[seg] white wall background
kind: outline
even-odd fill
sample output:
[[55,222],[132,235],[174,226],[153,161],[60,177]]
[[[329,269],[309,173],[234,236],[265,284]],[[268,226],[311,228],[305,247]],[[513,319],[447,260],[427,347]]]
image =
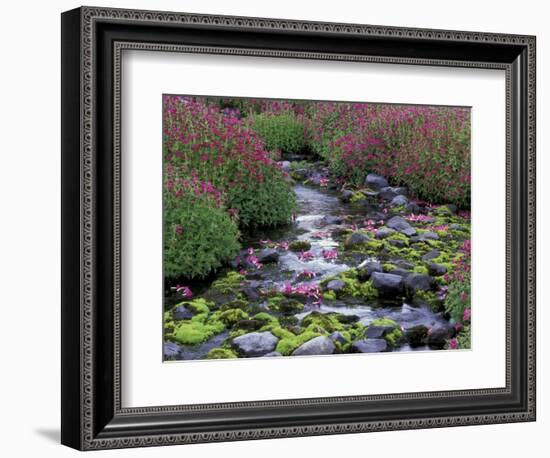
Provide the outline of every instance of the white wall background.
[[[0,301],[0,450],[4,456],[25,456],[33,453],[45,457],[75,456],[76,452],[59,445],[60,253],[60,12],[81,5],[75,1],[42,2],[31,0],[2,6],[0,93]],[[274,440],[103,452],[109,456],[195,456],[253,457],[308,456],[329,457],[348,454],[418,457],[436,455],[476,456],[487,451],[500,458],[525,455],[542,456],[548,442],[544,435],[550,429],[550,399],[548,395],[550,342],[544,335],[545,324],[550,318],[543,286],[550,270],[544,256],[549,250],[548,236],[545,232],[549,218],[544,212],[550,193],[550,180],[545,180],[544,172],[550,169],[549,136],[544,128],[550,122],[549,65],[550,31],[547,26],[545,4],[534,0],[470,1],[451,2],[394,0],[390,2],[373,2],[310,0],[281,0],[269,2],[238,0],[131,0],[99,1],[94,4],[103,6],[301,19],[538,35],[538,208],[539,299],[538,304],[538,421],[533,423]]]

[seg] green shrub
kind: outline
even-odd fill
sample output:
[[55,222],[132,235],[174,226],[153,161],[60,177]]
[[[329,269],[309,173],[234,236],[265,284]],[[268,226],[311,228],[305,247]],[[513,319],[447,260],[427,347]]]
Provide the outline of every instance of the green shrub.
[[216,206],[215,202],[206,195],[198,196],[188,188],[180,188],[176,194],[172,191],[165,191],[164,208],[164,272],[166,277],[173,278],[181,277],[190,278],[199,278],[204,277],[230,259],[236,255],[240,247],[238,241],[239,233],[235,223],[223,208]]
[[272,114],[262,113],[255,116],[251,119],[251,126],[265,142],[268,150],[273,151],[277,150],[289,153],[296,153],[302,150],[305,146],[305,129],[303,121],[291,112],[282,112],[278,114]]
[[272,226],[289,222],[296,208],[296,198],[288,179],[270,156],[262,139],[240,119],[220,113],[218,107],[208,106],[195,99],[175,96],[164,96],[164,135],[163,150],[167,174],[174,173],[193,182],[201,182],[206,186],[215,188],[227,211],[236,216],[240,227]]

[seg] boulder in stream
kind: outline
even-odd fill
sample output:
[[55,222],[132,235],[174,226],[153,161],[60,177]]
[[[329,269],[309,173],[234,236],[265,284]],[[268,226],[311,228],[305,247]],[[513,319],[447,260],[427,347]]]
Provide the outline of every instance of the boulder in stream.
[[402,233],[410,237],[417,233],[416,229],[411,226],[405,219],[400,216],[394,216],[386,222],[386,226],[397,231]]
[[388,350],[388,346],[386,340],[382,338],[378,339],[374,338],[372,339],[367,339],[356,341],[351,345],[351,350],[356,353],[369,353],[384,352]]
[[374,190],[377,191],[381,189],[389,186],[387,179],[385,177],[373,173],[369,173],[366,177],[365,181],[365,185]]
[[318,336],[306,342],[296,349],[292,354],[292,356],[319,355],[325,355],[334,353],[336,348],[333,342],[329,337],[325,336]]
[[254,332],[242,335],[233,339],[232,343],[235,348],[242,356],[249,357],[255,357],[262,356],[275,350],[277,344],[279,339],[270,332],[266,331],[264,332]]
[[383,297],[393,297],[401,295],[403,292],[403,278],[402,276],[389,273],[375,272],[371,275],[371,278],[373,285],[378,291],[379,295]]

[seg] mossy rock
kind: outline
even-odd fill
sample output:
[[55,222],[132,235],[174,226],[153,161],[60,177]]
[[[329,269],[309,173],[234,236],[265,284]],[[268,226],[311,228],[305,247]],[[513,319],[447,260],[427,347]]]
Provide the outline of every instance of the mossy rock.
[[248,307],[249,303],[247,300],[242,299],[242,298],[241,294],[235,299],[227,302],[221,305],[220,309],[223,311],[239,308],[238,309],[244,310]]
[[285,356],[290,355],[293,351],[306,342],[314,338],[324,334],[307,328],[297,335],[281,327],[277,327],[271,330],[272,334],[273,334],[280,339],[275,350]]
[[226,276],[217,280],[212,284],[212,288],[218,291],[223,294],[237,294],[242,283],[245,279],[245,277],[237,272],[231,271],[226,274]]
[[391,348],[395,348],[398,343],[402,341],[403,337],[403,332],[398,324],[393,320],[385,317],[376,319],[372,322],[371,322],[369,326],[383,327],[387,327],[393,329],[392,331],[386,333],[383,337]]
[[207,355],[206,359],[229,359],[238,358],[238,356],[233,350],[224,348],[215,348],[211,350],[210,350]]
[[269,309],[275,311],[285,313],[295,313],[300,311],[304,309],[304,304],[297,300],[293,298],[289,298],[281,295],[268,298],[268,305]]
[[251,317],[255,320],[261,321],[265,323],[269,323],[278,322],[277,318],[266,312],[261,312]]
[[294,240],[296,241],[292,241],[289,245],[290,250],[295,252],[308,251],[311,247],[311,243],[307,241],[303,240]]
[[345,283],[345,287],[337,295],[363,298],[367,300],[372,300],[378,298],[378,290],[375,288],[370,280],[362,282],[358,279],[357,270],[355,269],[351,269],[340,274],[338,278]]
[[241,309],[238,308],[234,309],[229,309],[221,312],[217,312],[212,317],[222,322],[225,326],[230,327],[239,321],[248,319],[249,315]]
[[179,343],[187,345],[193,345],[205,342],[215,335],[221,333],[225,328],[224,324],[220,321],[214,321],[216,320],[202,322],[197,320],[193,320],[189,321],[186,321],[177,326],[173,334],[173,338]]
[[328,333],[331,333],[335,331],[343,330],[344,328],[341,322],[337,318],[339,314],[333,313],[325,314],[315,311],[314,311],[302,319],[302,326],[308,328],[320,328]]

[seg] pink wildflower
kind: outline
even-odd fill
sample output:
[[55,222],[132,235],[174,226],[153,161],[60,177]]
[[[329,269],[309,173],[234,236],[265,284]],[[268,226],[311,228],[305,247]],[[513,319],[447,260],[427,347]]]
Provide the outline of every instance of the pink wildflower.
[[175,288],[177,290],[175,291],[179,293],[185,298],[190,298],[194,295],[193,294],[190,288],[186,286],[177,285]]
[[470,321],[471,317],[471,310],[470,308],[466,308],[464,311],[463,316],[463,321]]
[[329,260],[333,259],[337,259],[338,255],[338,254],[337,250],[325,250],[325,248],[322,252],[322,255],[324,259]]
[[454,338],[450,340],[449,343],[450,348],[454,350],[458,348],[458,342],[456,338]]

